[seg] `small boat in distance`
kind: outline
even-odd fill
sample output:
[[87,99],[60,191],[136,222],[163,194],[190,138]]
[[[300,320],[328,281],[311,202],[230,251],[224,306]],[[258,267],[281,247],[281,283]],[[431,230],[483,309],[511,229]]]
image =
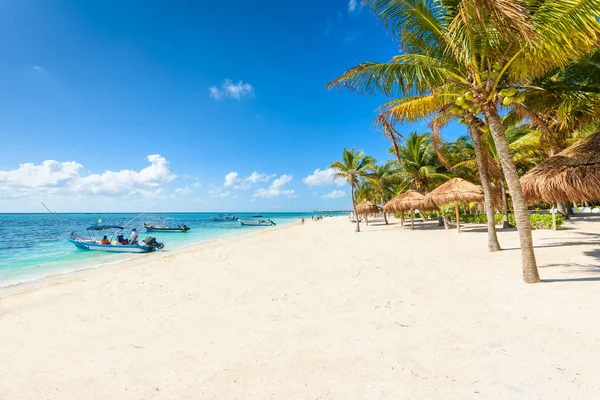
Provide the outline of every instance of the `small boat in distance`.
[[143,222],[143,226],[146,230],[146,232],[187,232],[191,229],[184,224],[176,224],[173,218],[164,218],[160,217],[156,223],[149,223]]
[[215,217],[211,217],[211,220],[214,221],[237,221],[238,219],[239,218],[234,215],[219,215]]
[[[164,247],[164,244],[157,242],[155,238],[150,236],[134,244],[125,239],[123,233],[124,227],[116,225],[95,225],[87,228],[88,236],[82,236],[78,235],[74,232],[66,239],[73,244],[79,249],[83,250],[122,253],[147,253]],[[106,235],[106,243],[101,243],[104,238]]]
[[242,226],[272,226],[276,225],[275,222],[271,221],[270,219],[264,220],[246,220],[238,219],[238,220]]
[[260,213],[256,213],[251,217],[254,218],[261,218],[263,217]]

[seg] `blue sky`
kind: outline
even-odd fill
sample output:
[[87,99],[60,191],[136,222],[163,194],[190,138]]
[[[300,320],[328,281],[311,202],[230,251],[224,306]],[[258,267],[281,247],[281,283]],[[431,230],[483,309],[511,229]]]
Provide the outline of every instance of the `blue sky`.
[[[0,3],[0,75],[0,212],[41,211],[40,199],[59,211],[272,211],[306,211],[318,208],[347,208],[350,204],[347,186],[337,185],[326,171],[313,175],[315,169],[325,170],[329,164],[339,158],[344,147],[356,147],[382,161],[388,159],[388,142],[371,127],[374,111],[385,99],[325,90],[326,83],[360,61],[391,59],[398,48],[371,13],[351,0],[289,2],[249,1],[210,2],[206,1],[142,1],[10,0]],[[401,131],[426,130],[426,124],[401,127]],[[455,127],[445,135],[450,138],[464,133]]]

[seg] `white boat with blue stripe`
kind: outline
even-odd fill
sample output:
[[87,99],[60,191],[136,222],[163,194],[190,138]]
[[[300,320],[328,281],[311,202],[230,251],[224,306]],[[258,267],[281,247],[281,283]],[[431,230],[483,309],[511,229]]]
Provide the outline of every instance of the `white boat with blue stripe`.
[[272,226],[277,225],[273,221],[269,219],[265,220],[246,220],[238,219],[239,223],[243,226]]
[[[87,228],[88,236],[77,235],[74,231],[67,239],[68,241],[75,245],[78,249],[92,251],[98,251],[120,253],[147,253],[164,247],[164,243],[158,243],[154,237],[149,236],[138,242],[133,243],[124,238],[123,232],[124,227],[117,225],[95,225]],[[99,235],[103,239],[98,239]]]

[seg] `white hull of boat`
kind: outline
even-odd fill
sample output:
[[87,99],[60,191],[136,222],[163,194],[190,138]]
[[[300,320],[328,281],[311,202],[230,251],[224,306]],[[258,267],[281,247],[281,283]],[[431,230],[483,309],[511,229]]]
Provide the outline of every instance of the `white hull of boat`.
[[254,220],[242,220],[240,219],[238,220],[242,226],[272,226],[276,224],[272,222],[261,222]]
[[153,250],[149,246],[139,245],[126,245],[104,244],[100,244],[96,242],[83,239],[73,238],[68,238],[69,242],[73,243],[76,247],[83,250],[94,251],[110,252],[117,253],[147,253]]

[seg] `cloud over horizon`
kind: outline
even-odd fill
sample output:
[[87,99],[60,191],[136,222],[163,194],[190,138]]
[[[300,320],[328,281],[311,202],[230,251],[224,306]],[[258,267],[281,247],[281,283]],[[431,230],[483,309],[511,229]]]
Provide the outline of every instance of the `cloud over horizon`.
[[259,173],[255,171],[250,175],[243,178],[238,176],[240,175],[236,172],[232,172],[228,173],[225,177],[223,187],[232,187],[236,190],[245,190],[249,189],[252,185],[261,182],[268,182],[270,179],[275,177],[276,173],[270,174]]
[[341,198],[345,196],[346,196],[346,192],[341,190],[333,190],[333,191],[329,193],[322,196],[322,198],[335,199]]
[[209,96],[216,100],[220,100],[226,98],[231,98],[240,101],[244,97],[253,96],[254,92],[253,86],[240,80],[238,83],[233,83],[233,81],[229,79],[225,79],[222,84],[220,89],[215,86],[209,87]]
[[278,178],[273,181],[269,188],[260,188],[254,193],[253,197],[260,197],[269,198],[276,197],[281,195],[285,195],[289,198],[296,198],[295,190],[283,189],[283,186],[290,182],[294,176],[285,174]]
[[83,175],[84,165],[74,161],[61,162],[54,160],[45,160],[41,164],[23,163],[17,169],[6,171],[0,171],[0,198],[19,198],[35,194],[41,196],[46,194],[61,195],[95,195],[118,196],[140,194],[158,194],[163,189],[160,187],[176,178],[176,176],[170,168],[167,160],[159,154],[147,155],[150,165],[138,171],[126,169],[118,171],[112,171],[108,170],[100,174]]
[[334,176],[337,169],[329,168],[324,170],[315,169],[313,173],[302,179],[304,183],[309,186],[329,186],[333,185],[342,186],[347,182],[343,179],[339,178],[336,179]]

